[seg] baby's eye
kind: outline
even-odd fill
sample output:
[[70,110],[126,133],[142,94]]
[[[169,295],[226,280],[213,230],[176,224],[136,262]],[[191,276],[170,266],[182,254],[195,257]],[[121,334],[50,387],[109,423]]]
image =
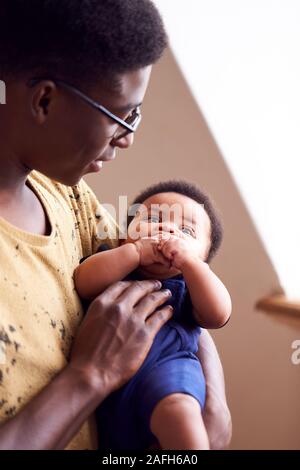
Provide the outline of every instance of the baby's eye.
[[194,236],[194,230],[192,228],[185,226],[184,225],[181,229],[182,232],[188,234],[186,235],[193,236],[194,238],[195,234]]
[[158,223],[160,222],[160,220],[159,216],[155,215],[150,215],[149,214],[148,219],[149,222]]

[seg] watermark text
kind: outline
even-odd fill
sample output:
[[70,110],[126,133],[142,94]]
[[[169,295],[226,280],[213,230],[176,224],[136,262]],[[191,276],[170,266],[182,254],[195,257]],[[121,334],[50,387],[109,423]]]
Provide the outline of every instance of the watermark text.
[[291,360],[292,364],[296,365],[300,365],[300,340],[294,340],[291,346],[294,351],[291,356]]
[[4,81],[0,80],[0,104],[6,104],[6,85]]

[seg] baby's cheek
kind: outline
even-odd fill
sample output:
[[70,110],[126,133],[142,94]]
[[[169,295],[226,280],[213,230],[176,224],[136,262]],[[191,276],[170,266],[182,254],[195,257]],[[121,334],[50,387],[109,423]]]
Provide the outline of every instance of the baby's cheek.
[[185,238],[185,239],[179,241],[178,246],[179,249],[184,251],[193,249],[193,242],[192,244],[191,240]]
[[207,248],[203,245],[195,244],[194,249],[194,251],[200,259],[204,260],[206,257],[207,252]]
[[178,258],[182,258],[188,256],[189,256],[192,254],[195,256],[199,256],[199,248],[195,246],[195,244],[189,240],[182,240],[181,244],[179,244],[176,248],[178,249],[176,250],[178,253]]

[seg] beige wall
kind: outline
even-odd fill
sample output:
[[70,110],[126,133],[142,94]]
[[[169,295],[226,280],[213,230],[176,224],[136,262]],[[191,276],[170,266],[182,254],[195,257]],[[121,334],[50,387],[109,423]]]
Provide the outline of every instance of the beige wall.
[[130,150],[120,152],[115,163],[105,164],[102,173],[90,175],[86,178],[102,202],[116,204],[118,195],[127,195],[131,198],[146,185],[173,177],[178,178],[183,177],[204,187],[213,197],[223,216],[226,231],[224,245],[212,266],[228,287],[232,296],[234,309],[231,322],[222,330],[215,333],[214,337],[221,355],[225,371],[228,399],[232,411],[234,431],[231,449],[285,449],[300,448],[300,367],[291,364],[291,342],[300,338],[300,320],[284,316],[265,314],[254,309],[254,304],[260,297],[279,289],[278,281],[245,207],[206,124],[189,91],[172,56],[169,52],[155,68],[143,108],[143,122],[137,135],[135,144]]

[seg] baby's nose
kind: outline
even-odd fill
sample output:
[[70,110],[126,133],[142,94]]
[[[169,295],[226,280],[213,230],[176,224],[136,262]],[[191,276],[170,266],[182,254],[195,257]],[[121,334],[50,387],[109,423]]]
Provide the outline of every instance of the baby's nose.
[[174,234],[175,232],[174,226],[172,224],[164,223],[162,224],[160,224],[159,231],[162,232],[162,231],[167,232]]

